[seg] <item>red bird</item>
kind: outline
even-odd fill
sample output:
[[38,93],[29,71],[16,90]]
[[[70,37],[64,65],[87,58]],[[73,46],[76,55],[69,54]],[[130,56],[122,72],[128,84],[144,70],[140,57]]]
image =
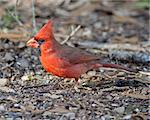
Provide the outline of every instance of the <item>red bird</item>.
[[40,60],[42,64],[46,71],[54,74],[55,75],[66,78],[78,78],[89,70],[96,68],[103,67],[116,68],[125,70],[129,71],[133,71],[132,70],[119,65],[113,64],[104,64],[100,63],[100,57],[77,48],[70,47],[66,45],[62,45],[56,41],[53,32],[52,26],[52,22],[50,19],[39,31],[36,35],[27,42],[27,46],[29,46],[35,48],[40,47],[41,53]]

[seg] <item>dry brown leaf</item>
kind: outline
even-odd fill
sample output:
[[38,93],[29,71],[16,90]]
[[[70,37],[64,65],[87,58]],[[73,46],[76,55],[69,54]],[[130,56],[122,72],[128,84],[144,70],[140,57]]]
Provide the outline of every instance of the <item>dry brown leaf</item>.
[[148,120],[148,113],[136,113],[138,114],[134,114],[131,116],[131,120]]

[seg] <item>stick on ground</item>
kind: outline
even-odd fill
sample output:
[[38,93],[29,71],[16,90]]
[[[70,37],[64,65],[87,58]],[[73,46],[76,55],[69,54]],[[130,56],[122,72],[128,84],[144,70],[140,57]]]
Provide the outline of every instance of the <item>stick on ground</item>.
[[71,39],[71,37],[73,37],[77,31],[81,28],[81,25],[79,25],[73,30],[72,31],[68,37],[63,41],[62,40],[61,44],[67,43],[66,42]]

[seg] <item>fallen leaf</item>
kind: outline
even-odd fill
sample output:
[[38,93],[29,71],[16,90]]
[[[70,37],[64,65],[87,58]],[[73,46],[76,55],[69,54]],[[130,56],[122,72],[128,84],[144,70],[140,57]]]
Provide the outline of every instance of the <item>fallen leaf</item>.
[[148,113],[144,113],[140,112],[141,113],[133,114],[132,113],[131,120],[148,120]]

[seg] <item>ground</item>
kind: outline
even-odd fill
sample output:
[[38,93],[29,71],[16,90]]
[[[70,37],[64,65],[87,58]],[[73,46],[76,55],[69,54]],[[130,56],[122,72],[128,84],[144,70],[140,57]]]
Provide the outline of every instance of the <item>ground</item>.
[[[121,2],[117,2],[112,0],[104,0],[100,1],[96,0],[91,1],[89,0],[85,1],[62,0],[55,1],[50,0],[44,1],[33,1],[34,5],[32,5],[32,1],[15,0],[7,0],[3,1],[0,1],[0,57],[0,119],[28,119],[73,120],[110,120],[112,119],[117,120],[121,119],[128,120],[144,120],[148,119],[149,94],[150,64],[150,51],[149,28],[149,14],[148,1],[129,0],[125,0]],[[26,41],[35,34],[46,21],[51,18],[53,20],[55,36],[58,41],[61,42],[66,39],[77,26],[81,26],[79,30],[69,39],[64,43],[70,46],[79,48],[92,53],[97,54],[101,57],[103,62],[116,63],[134,69],[136,69],[141,72],[134,73],[121,70],[100,68],[96,70],[92,70],[81,76],[77,83],[74,79],[60,78],[51,74],[46,72],[42,67],[38,57],[40,53],[39,49],[33,49],[26,46]],[[37,24],[33,24],[35,18]],[[28,1],[28,4],[23,3]]]

